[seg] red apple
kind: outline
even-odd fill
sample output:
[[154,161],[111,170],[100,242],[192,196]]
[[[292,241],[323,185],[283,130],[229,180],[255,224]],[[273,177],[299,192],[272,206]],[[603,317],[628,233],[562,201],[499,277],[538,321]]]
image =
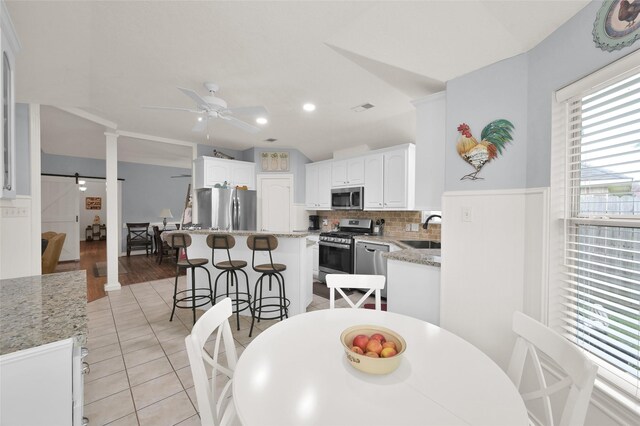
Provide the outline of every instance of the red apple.
[[365,355],[369,357],[378,358],[379,358],[379,355],[375,352],[367,352]]
[[371,334],[370,339],[374,339],[379,341],[382,344],[384,344],[386,341],[385,337],[382,334],[376,333],[372,335]]
[[381,344],[378,340],[374,339],[370,339],[366,347],[366,352],[373,352],[379,355],[382,350],[382,346]]
[[351,349],[351,351],[357,353],[361,355],[365,353],[364,352],[361,348],[357,346],[353,346]]
[[397,353],[398,352],[394,349],[389,347],[385,348],[383,348],[380,354],[381,357],[383,358],[387,358],[395,356]]
[[369,338],[365,335],[358,335],[353,339],[352,346],[356,346],[358,347],[364,352],[369,341]]
[[395,343],[390,341],[388,341],[382,344],[383,349],[386,348],[391,348],[397,351],[397,347]]

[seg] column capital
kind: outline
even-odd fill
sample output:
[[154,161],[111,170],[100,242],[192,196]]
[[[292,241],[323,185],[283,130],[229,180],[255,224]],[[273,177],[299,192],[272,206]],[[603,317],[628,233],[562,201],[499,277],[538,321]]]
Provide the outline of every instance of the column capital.
[[115,132],[108,132],[108,131],[104,133],[105,136],[110,137],[118,138],[120,136],[119,133]]

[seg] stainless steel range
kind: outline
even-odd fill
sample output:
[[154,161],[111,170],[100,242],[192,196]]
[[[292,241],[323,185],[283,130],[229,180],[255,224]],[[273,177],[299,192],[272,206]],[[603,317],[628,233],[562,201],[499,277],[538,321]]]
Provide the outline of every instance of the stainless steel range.
[[368,219],[341,219],[339,225],[339,231],[321,233],[319,239],[319,277],[320,281],[325,282],[325,275],[330,274],[340,273],[349,274],[354,273],[354,261],[355,247],[354,236],[371,234],[372,228],[372,220]]

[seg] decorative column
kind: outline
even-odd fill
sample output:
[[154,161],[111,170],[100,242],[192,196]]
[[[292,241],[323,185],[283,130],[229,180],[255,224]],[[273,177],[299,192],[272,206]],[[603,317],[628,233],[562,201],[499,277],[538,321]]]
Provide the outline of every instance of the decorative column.
[[119,233],[118,206],[117,145],[118,133],[105,132],[106,140],[106,173],[107,215],[107,282],[104,287],[107,292],[121,289],[121,285],[118,280],[118,256],[120,251],[119,242]]

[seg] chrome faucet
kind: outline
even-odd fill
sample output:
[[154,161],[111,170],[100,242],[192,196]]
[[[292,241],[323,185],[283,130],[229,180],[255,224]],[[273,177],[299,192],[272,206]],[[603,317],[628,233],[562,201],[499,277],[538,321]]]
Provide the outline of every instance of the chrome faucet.
[[423,225],[423,229],[428,229],[428,225],[431,220],[431,219],[436,218],[440,218],[441,220],[441,215],[434,214],[427,217],[424,224]]

